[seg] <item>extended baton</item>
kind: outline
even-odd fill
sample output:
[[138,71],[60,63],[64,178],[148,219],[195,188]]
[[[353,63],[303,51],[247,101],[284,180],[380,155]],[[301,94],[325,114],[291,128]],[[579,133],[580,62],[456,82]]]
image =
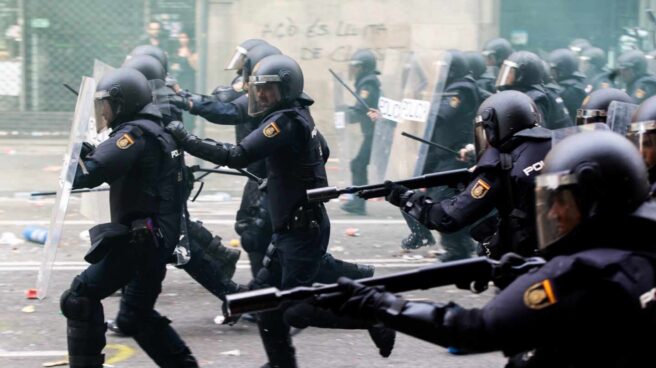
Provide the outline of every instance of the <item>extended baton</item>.
[[[70,192],[71,194],[78,193],[98,192],[107,191],[109,190],[109,187],[99,187],[101,188],[83,189],[79,189],[71,190]],[[50,196],[55,195],[58,193],[55,191],[51,191],[49,192],[31,192],[30,195],[31,197],[42,196]]]
[[405,132],[400,133],[404,136],[418,141],[441,149],[450,152],[459,156],[461,154],[460,153],[447,147],[431,141],[425,140],[419,137],[406,132]]
[[74,93],[77,97],[78,93],[76,90],[66,83],[63,83],[63,86],[73,93]]
[[358,95],[340,78],[333,70],[329,68],[328,70],[339,83],[345,88],[355,97],[357,101],[367,108],[367,111],[371,109],[364,99]]

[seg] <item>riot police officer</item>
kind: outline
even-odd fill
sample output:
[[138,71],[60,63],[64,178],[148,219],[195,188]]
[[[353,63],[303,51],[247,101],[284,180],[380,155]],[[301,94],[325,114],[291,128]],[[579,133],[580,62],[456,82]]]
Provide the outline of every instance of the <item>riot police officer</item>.
[[[440,105],[437,115],[431,140],[454,151],[474,142],[474,131],[471,123],[474,118],[476,110],[483,99],[477,85],[471,76],[463,53],[456,50],[448,50],[450,60],[444,95],[440,100]],[[474,244],[466,227],[455,232],[444,233],[440,235],[442,247],[447,251],[439,257],[444,261],[468,258],[474,249]],[[467,167],[468,163],[459,160],[457,156],[451,152],[430,145],[422,174],[458,169]],[[404,214],[411,231],[410,235],[402,241],[402,248],[407,249],[415,249],[422,246],[434,244],[435,240],[429,230]],[[453,188],[440,187],[428,189],[430,194],[435,200],[452,197],[454,193]]]
[[542,61],[533,53],[526,51],[519,51],[510,55],[503,63],[496,82],[496,86],[498,90],[516,90],[524,93],[531,97],[542,114],[543,118],[544,126],[549,129],[556,129],[573,125],[572,121],[562,99],[551,91],[542,85],[543,73]]
[[[248,113],[252,116],[264,116],[260,128],[252,132],[237,145],[216,142],[208,139],[202,140],[187,133],[181,124],[171,123],[169,128],[185,150],[195,156],[229,167],[242,168],[257,160],[266,159],[268,179],[267,186],[270,216],[274,228],[273,243],[279,268],[270,268],[271,260],[265,259],[265,268],[259,271],[257,280],[284,288],[311,284],[316,278],[322,258],[326,251],[330,230],[329,218],[323,205],[311,205],[306,202],[305,190],[325,186],[327,182],[323,153],[327,149],[307,108],[298,101],[303,89],[303,74],[297,63],[285,55],[273,55],[260,60],[249,79]],[[289,326],[284,322],[281,310],[261,314],[258,323],[271,367],[296,367],[295,355],[289,334]]]
[[639,107],[632,117],[632,121],[627,132],[627,137],[637,146],[641,153],[648,170],[649,180],[651,185],[650,194],[652,198],[656,197],[656,95],[644,101]]
[[[176,80],[172,78],[168,75],[168,58],[167,53],[158,47],[151,45],[142,45],[134,48],[126,57],[126,62],[129,62],[130,59],[138,56],[145,55],[150,56],[158,60],[164,69],[165,77],[164,82],[166,87],[157,93],[165,93],[170,96],[175,95],[180,88]],[[167,124],[171,121],[183,121],[183,112],[178,106],[171,104],[165,108],[166,113],[164,116],[164,123]]]
[[106,74],[98,83],[96,93],[96,121],[99,127],[112,127],[112,134],[95,149],[85,149],[81,155],[86,170],[77,171],[73,188],[92,188],[106,182],[110,185],[111,223],[98,225],[90,230],[93,247],[85,259],[93,263],[73,280],[70,288],[63,293],[60,302],[62,313],[67,319],[69,361],[70,367],[103,367],[104,357],[101,352],[105,344],[105,325],[101,300],[125,285],[117,320],[122,331],[133,337],[139,345],[160,367],[198,367],[196,361],[189,349],[170,325],[170,321],[156,312],[154,306],[166,272],[166,265],[178,240],[183,219],[184,183],[181,179],[183,167],[178,148],[173,139],[161,125],[162,116],[153,104],[151,90],[145,77],[137,70],[121,68]]
[[[510,56],[513,52],[512,46],[509,41],[503,38],[497,38],[487,41],[483,48],[482,54],[485,58],[487,67],[486,73],[482,76],[487,79],[496,80],[500,69],[504,60]],[[488,86],[493,87],[487,91],[491,93],[496,93],[496,86]]]
[[475,79],[478,86],[486,92],[484,96],[488,97],[492,93],[496,92],[495,85],[495,81],[496,77],[487,72],[485,59],[480,52],[474,51],[464,52],[468,64],[471,76]]
[[[243,93],[244,79],[249,77],[252,67],[263,58],[267,56],[281,54],[279,49],[261,40],[252,39],[242,42],[238,47],[225,68],[236,69],[237,75],[229,87],[217,87],[214,94],[218,98],[203,98],[194,94],[182,99],[181,108],[188,109],[191,114],[200,116],[212,123],[223,125],[235,125],[236,143],[239,143],[253,131],[258,130],[262,116],[254,117],[248,115],[248,97]],[[242,198],[236,218],[235,229],[240,236],[242,246],[249,256],[252,273],[254,277],[261,267],[263,258],[272,236],[272,228],[268,211],[268,203],[265,193],[259,189],[259,182],[249,179],[244,186]],[[265,177],[267,172],[265,160],[256,160],[247,166],[248,171],[259,177]]]
[[[228,248],[223,245],[220,237],[214,236],[199,222],[189,222],[190,261],[178,267],[183,269],[193,278],[214,295],[223,300],[225,295],[239,291],[241,287],[230,279],[233,275],[240,255],[240,251]],[[149,55],[143,54],[131,57],[124,62],[122,67],[134,69],[142,73],[148,80],[153,90],[155,105],[163,116],[162,122],[166,123],[181,118],[170,103],[170,98],[174,96],[169,88],[165,87],[164,82],[166,75],[164,68],[157,59]],[[115,333],[122,334],[115,320],[108,320],[108,328]],[[186,194],[184,200],[189,199]],[[194,175],[189,172],[185,175]]]
[[632,103],[632,99],[628,94],[621,90],[613,88],[606,88],[597,90],[591,93],[584,99],[582,104],[577,111],[576,120],[576,125],[581,125],[595,123],[606,123],[607,119],[609,106],[613,101],[617,101],[627,103]]
[[[248,99],[241,88],[245,85],[255,65],[265,57],[280,54],[279,49],[261,40],[252,39],[242,42],[226,68],[237,68],[237,77],[232,81],[231,86],[217,87],[213,93],[216,98],[212,99],[190,95],[181,106],[188,106],[192,114],[201,116],[213,123],[223,125],[236,125],[236,143],[240,142],[253,131],[259,128],[263,116],[248,116]],[[272,228],[265,191],[260,190],[258,182],[249,179],[244,188],[244,192],[236,220],[235,229],[240,236],[242,246],[249,256],[252,274],[256,276],[260,268],[272,235]],[[323,258],[318,280],[325,283],[334,282],[339,276],[352,275],[359,277],[367,277],[373,275],[373,267],[346,262],[336,259],[327,253]],[[248,165],[247,170],[260,177],[266,176],[266,160],[259,160]],[[304,106],[311,106],[314,101],[303,92],[297,101]],[[329,152],[326,148],[324,152],[324,159],[328,160]]]
[[587,95],[584,82],[585,76],[578,71],[579,67],[579,61],[576,55],[570,49],[556,49],[549,54],[549,62],[554,79],[560,87],[559,95],[562,99],[572,120],[575,118],[577,109],[580,107],[583,100]]
[[607,61],[605,53],[602,49],[595,47],[590,47],[581,52],[579,59],[580,60],[579,69],[587,78],[585,82],[586,85],[585,90],[588,94],[596,90],[606,88],[613,87],[614,83],[611,77],[611,72],[606,67]]
[[[381,84],[377,75],[380,74],[376,69],[376,57],[372,51],[368,49],[359,49],[352,56],[349,63],[349,73],[351,78],[355,80],[355,93],[359,95],[367,104],[370,109],[377,109],[378,105],[378,100],[381,93]],[[368,184],[367,169],[370,161],[374,132],[374,121],[366,114],[370,111],[367,107],[358,102],[348,110],[348,121],[351,123],[356,123],[360,124],[363,140],[356,156],[351,160],[350,165],[353,185],[364,185]],[[355,197],[342,205],[341,209],[349,213],[360,215],[366,215],[366,201],[360,197]]]
[[391,203],[429,228],[448,233],[457,231],[484,218],[495,208],[498,212],[498,223],[493,216],[482,225],[491,229],[477,237],[481,243],[483,254],[498,259],[503,253],[512,252],[527,256],[535,254],[536,237],[533,202],[534,178],[542,169],[544,157],[551,147],[551,133],[541,126],[541,116],[538,109],[527,95],[514,91],[504,91],[491,96],[480,105],[476,119],[476,152],[479,157],[474,173],[475,177],[463,192],[448,198],[433,198],[421,192],[408,190],[404,187],[389,183],[393,189],[387,199]]
[[634,103],[640,104],[648,98],[656,94],[656,78],[647,72],[647,63],[646,58],[643,52],[639,50],[631,50],[622,54],[617,61],[617,66],[620,78],[625,84],[625,91],[634,99]]
[[345,301],[331,307],[346,315],[377,321],[410,335],[444,347],[453,346],[472,352],[502,351],[506,356],[514,356],[506,367],[646,367],[651,366],[652,339],[648,337],[654,326],[654,286],[656,282],[656,252],[653,242],[653,229],[656,224],[656,213],[653,202],[648,201],[648,179],[639,152],[624,138],[612,132],[593,132],[570,136],[555,146],[545,159],[545,167],[536,181],[536,202],[540,247],[548,262],[541,268],[518,277],[482,308],[464,308],[453,302],[445,303],[409,301],[380,289],[365,286],[349,280],[340,280]]

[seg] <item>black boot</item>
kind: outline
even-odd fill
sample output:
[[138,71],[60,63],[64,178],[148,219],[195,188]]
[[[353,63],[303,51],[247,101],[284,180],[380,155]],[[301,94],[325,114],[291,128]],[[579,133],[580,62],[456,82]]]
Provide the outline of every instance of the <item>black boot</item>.
[[293,347],[291,338],[289,333],[290,327],[284,321],[281,311],[272,311],[259,314],[258,327],[269,362],[268,363],[271,368],[296,368],[297,364],[295,354],[295,348]]
[[436,242],[430,230],[423,225],[414,218],[406,213],[402,211],[401,212],[411,232],[406,238],[402,240],[401,248],[408,250],[417,249],[421,247],[434,245]]

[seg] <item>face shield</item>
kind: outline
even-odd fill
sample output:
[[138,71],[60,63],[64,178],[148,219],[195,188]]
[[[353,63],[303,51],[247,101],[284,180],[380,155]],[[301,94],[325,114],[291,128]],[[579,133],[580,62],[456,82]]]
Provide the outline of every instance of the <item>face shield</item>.
[[591,58],[587,56],[583,56],[579,57],[579,71],[589,77],[593,77],[592,76],[593,71],[594,73],[595,67],[591,62]]
[[353,81],[357,79],[358,75],[361,73],[362,69],[362,62],[358,60],[351,60],[349,63],[348,74],[349,80]]
[[265,75],[261,76],[249,76],[248,93],[249,105],[248,110],[248,114],[253,117],[262,115],[266,112],[271,110],[277,106],[282,100],[280,89],[280,77],[277,75]]
[[536,198],[536,221],[538,237],[538,246],[540,250],[543,250],[575,229],[580,223],[582,219],[582,214],[573,191],[573,186],[577,183],[575,175],[568,172],[560,172],[562,173],[543,174],[536,177],[536,186],[535,190]]
[[247,52],[247,50],[241,46],[237,46],[233,55],[229,60],[224,69],[227,70],[238,70],[243,67]]
[[489,144],[485,130],[484,122],[481,115],[477,115],[475,119],[474,132],[474,136],[475,150],[477,162],[480,159],[485,151],[489,146]]
[[514,85],[516,79],[519,66],[517,63],[507,60],[505,60],[502,65],[497,78],[495,85],[497,89],[501,90],[506,89]]
[[598,122],[604,123],[606,122],[607,112],[606,110],[590,109],[578,109],[576,119],[576,125],[583,125],[595,123],[600,123]]
[[651,169],[656,166],[656,121],[644,121],[642,122],[632,123],[629,128],[627,134],[627,138],[634,143],[641,153],[648,168]]
[[109,98],[110,96],[108,91],[97,91],[94,96],[94,108],[96,128],[96,132],[99,133],[110,127],[110,122],[114,119],[114,115],[109,102]]
[[645,55],[647,62],[647,68],[650,74],[656,74],[656,55],[650,54]]

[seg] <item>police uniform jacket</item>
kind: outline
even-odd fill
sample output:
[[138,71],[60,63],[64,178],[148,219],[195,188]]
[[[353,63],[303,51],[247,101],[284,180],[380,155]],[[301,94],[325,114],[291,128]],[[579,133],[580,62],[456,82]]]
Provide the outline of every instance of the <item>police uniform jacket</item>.
[[[455,232],[483,218],[494,209],[498,210],[500,221],[498,228],[498,238],[489,255],[496,259],[503,253],[511,251],[524,255],[533,255],[537,244],[536,240],[534,200],[534,177],[539,174],[543,166],[543,159],[551,148],[551,136],[548,130],[541,127],[522,130],[513,137],[518,141],[516,146],[509,154],[504,154],[492,146],[488,148],[478,162],[474,172],[474,178],[465,190],[455,196],[436,203],[418,192],[411,197],[402,209],[429,228],[448,233]],[[505,166],[503,156],[507,157],[510,164]]]

